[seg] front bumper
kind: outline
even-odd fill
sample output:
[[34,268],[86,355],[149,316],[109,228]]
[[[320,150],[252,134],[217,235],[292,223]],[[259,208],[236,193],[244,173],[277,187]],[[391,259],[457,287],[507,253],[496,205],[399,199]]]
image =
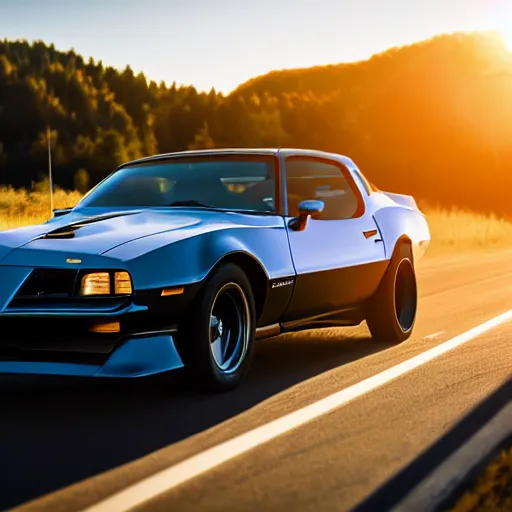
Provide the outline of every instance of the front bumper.
[[[129,378],[146,376],[184,367],[176,343],[176,326],[168,324],[167,319],[170,315],[163,316],[150,311],[149,306],[131,303],[116,311],[60,310],[44,309],[29,311],[5,311],[0,314],[0,373],[19,374],[35,374]],[[114,323],[120,327],[114,332],[94,332],[94,328]]]
[[78,354],[79,357],[70,357],[69,353],[48,352],[44,356],[38,351],[27,351],[22,355],[8,357],[7,353],[0,356],[0,373],[17,374],[64,375],[68,376],[130,378],[147,376],[183,367],[183,363],[177,350],[173,333],[147,333],[130,337],[118,345],[104,357],[97,354],[90,355]]

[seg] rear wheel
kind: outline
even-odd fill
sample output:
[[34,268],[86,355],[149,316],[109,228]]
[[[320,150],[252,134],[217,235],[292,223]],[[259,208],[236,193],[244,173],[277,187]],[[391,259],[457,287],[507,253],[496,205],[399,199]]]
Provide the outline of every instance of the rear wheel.
[[409,338],[414,327],[417,309],[417,285],[410,244],[402,244],[397,247],[386,272],[374,296],[369,300],[366,310],[366,318],[369,329],[374,339],[395,343],[399,343]]
[[255,328],[255,307],[250,284],[245,274],[237,265],[225,264],[218,268],[207,282],[183,323],[179,327],[178,341],[181,354],[193,380],[200,388],[210,391],[227,391],[238,386],[249,369],[253,352]]

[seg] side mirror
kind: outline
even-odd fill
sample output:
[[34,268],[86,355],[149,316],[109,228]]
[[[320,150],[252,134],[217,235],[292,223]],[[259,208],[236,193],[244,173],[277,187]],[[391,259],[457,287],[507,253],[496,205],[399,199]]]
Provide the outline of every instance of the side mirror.
[[323,212],[325,206],[323,201],[315,200],[305,200],[299,203],[299,215],[291,220],[290,225],[291,228],[297,231],[302,231],[306,228],[309,216],[313,217],[317,216]]

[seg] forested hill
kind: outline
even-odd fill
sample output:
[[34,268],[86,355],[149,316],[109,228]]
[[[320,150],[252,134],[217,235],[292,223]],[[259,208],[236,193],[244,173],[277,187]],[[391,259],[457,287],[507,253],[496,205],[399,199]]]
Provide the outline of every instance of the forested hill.
[[[428,202],[512,215],[512,56],[497,38],[486,34],[454,34],[385,52],[363,62],[275,72],[251,80],[226,97],[213,91],[199,93],[193,86],[169,87],[149,81],[141,74],[135,75],[129,67],[121,71],[103,65],[101,61],[85,60],[73,51],[63,52],[42,43],[0,41],[0,183],[28,187],[47,173],[46,126],[51,127],[55,181],[63,187],[87,189],[125,160],[145,155],[191,148],[275,146],[308,147],[349,154],[381,189],[412,194]],[[172,57],[168,65],[172,72]]]

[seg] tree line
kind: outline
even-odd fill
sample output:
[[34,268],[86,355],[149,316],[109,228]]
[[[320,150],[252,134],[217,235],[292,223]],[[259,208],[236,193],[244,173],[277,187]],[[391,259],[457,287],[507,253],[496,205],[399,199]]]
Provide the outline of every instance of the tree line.
[[495,35],[483,33],[443,35],[408,46],[391,49],[362,62],[273,72],[247,81],[227,96],[213,90],[204,93],[191,86],[158,84],[128,67],[121,71],[92,59],[86,60],[74,51],[62,52],[42,42],[0,41],[0,183],[27,188],[47,175],[47,152],[48,134],[52,145],[54,181],[63,188],[86,190],[124,161],[151,154],[196,148],[285,146],[326,150],[349,155],[379,188],[413,195],[426,202],[512,216],[512,172],[512,55]]

